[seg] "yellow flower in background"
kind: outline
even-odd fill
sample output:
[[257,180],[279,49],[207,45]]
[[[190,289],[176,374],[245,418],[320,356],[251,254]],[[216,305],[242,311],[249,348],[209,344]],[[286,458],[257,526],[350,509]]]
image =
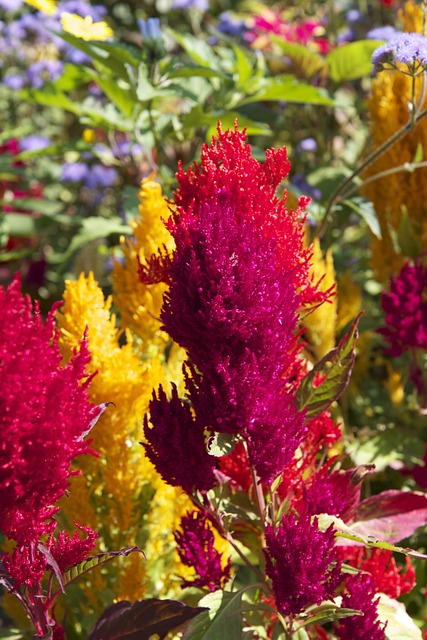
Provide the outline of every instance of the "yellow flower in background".
[[156,342],[163,346],[169,337],[161,331],[159,317],[166,285],[160,284],[146,286],[141,283],[138,277],[138,257],[142,263],[157,251],[158,247],[165,246],[167,250],[171,251],[173,247],[173,241],[162,220],[167,220],[170,214],[169,207],[162,194],[161,186],[152,179],[145,179],[142,183],[139,195],[139,218],[129,223],[133,230],[133,237],[121,240],[124,262],[115,261],[112,273],[114,302],[120,312],[122,325],[129,328],[142,339],[145,345],[151,342]]
[[[60,334],[59,343],[64,359],[68,361],[87,327],[89,347],[92,357],[88,372],[97,372],[90,385],[90,398],[96,404],[108,401],[115,404],[109,406],[91,432],[93,447],[101,457],[87,456],[78,460],[82,475],[72,479],[69,495],[61,503],[63,516],[71,528],[73,520],[99,531],[99,550],[113,550],[136,544],[144,548],[147,562],[140,554],[109,564],[107,572],[97,574],[97,589],[93,588],[91,576],[80,585],[85,597],[78,600],[80,615],[84,615],[83,602],[88,614],[103,612],[106,592],[118,600],[128,598],[134,600],[142,598],[154,584],[152,574],[164,576],[165,589],[171,574],[181,569],[176,560],[172,533],[175,522],[170,513],[175,512],[178,519],[188,507],[188,498],[179,490],[166,486],[146,456],[140,442],[142,435],[142,421],[153,388],[165,382],[165,369],[157,359],[141,361],[135,349],[131,333],[125,331],[125,344],[121,344],[122,331],[116,328],[115,316],[110,313],[111,299],[106,300],[94,277],[90,275],[66,284],[63,307],[56,313]],[[159,533],[153,542],[157,545],[155,551],[150,546],[151,528],[155,524]]]
[[[422,168],[412,172],[402,171],[374,181],[364,187],[363,194],[373,202],[382,232],[382,240],[372,236],[372,265],[377,277],[384,280],[399,270],[408,255],[413,255],[427,248],[427,168]],[[412,79],[408,76],[395,70],[384,70],[379,73],[373,82],[371,95],[368,101],[371,124],[372,151],[378,147],[410,120],[409,105],[411,101]],[[364,180],[380,172],[412,162],[418,157],[425,159],[427,155],[427,119],[423,118],[413,131],[406,135],[371,165],[363,175]],[[405,32],[421,32],[423,15],[421,9],[412,2],[406,2],[400,14]],[[420,77],[416,81],[416,100],[421,99],[422,81]],[[427,106],[425,99],[423,109]]]
[[24,0],[26,4],[35,8],[49,15],[55,13],[57,6],[55,0]]
[[[304,339],[308,343],[306,351],[313,362],[317,362],[320,359],[335,347],[336,324],[337,312],[337,299],[334,295],[330,300],[325,302],[313,311],[305,316],[303,320],[303,325],[305,328]],[[324,257],[319,241],[316,237],[313,243],[312,248],[313,254],[312,261],[311,274],[314,282],[320,282],[319,289],[325,292],[335,285],[335,274],[332,253],[329,249]]]
[[104,41],[113,36],[113,32],[106,22],[102,21],[98,22],[94,22],[91,16],[80,17],[79,15],[66,12],[61,14],[61,24],[64,31],[78,38],[88,41],[96,40],[97,41]]
[[356,318],[362,307],[362,292],[360,287],[352,279],[350,272],[346,271],[337,281],[338,293],[337,324],[337,332],[340,332],[348,323]]

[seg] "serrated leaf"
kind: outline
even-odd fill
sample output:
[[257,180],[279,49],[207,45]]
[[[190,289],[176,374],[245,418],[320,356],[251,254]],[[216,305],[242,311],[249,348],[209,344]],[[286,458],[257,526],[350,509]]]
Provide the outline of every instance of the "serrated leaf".
[[117,557],[125,557],[132,553],[137,552],[141,553],[145,557],[144,553],[138,546],[129,546],[118,551],[114,551],[97,554],[69,568],[63,575],[63,583],[65,587],[83,575],[95,568],[103,565],[111,561]]
[[281,50],[283,54],[293,62],[295,70],[299,75],[304,77],[309,80],[317,73],[328,70],[325,59],[320,54],[309,49],[305,46],[295,43],[289,42],[281,38],[274,34],[271,34],[271,39]]
[[264,79],[255,93],[245,98],[240,104],[243,105],[260,101],[283,101],[293,103],[316,104],[334,106],[334,101],[324,89],[315,87],[298,81],[293,75],[287,74]]
[[[297,393],[297,404],[298,410],[306,410],[307,421],[318,416],[338,399],[347,386],[355,360],[355,346],[358,335],[358,324],[361,314],[359,314],[348,333],[341,340],[339,345],[317,363],[309,373],[302,380]],[[324,378],[320,385],[315,386],[314,382],[317,377]]]
[[336,83],[340,83],[361,78],[370,75],[372,68],[372,55],[375,49],[383,43],[383,41],[369,40],[360,40],[358,41],[349,43],[338,47],[332,50],[326,57],[326,61],[331,79]]
[[177,601],[153,598],[143,601],[138,601],[134,603],[123,601],[116,603],[106,609],[90,634],[88,640],[150,640],[150,638],[157,638],[157,640],[163,640],[169,632],[203,612],[206,608],[200,607],[192,607]]
[[208,446],[208,454],[217,457],[225,456],[231,453],[238,442],[237,436],[231,434],[225,433],[217,433],[209,439]]

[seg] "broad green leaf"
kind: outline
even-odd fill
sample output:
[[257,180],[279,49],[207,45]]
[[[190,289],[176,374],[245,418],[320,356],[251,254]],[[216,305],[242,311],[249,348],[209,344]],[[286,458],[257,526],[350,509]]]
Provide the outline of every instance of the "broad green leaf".
[[362,40],[345,44],[334,49],[326,56],[326,60],[331,79],[336,83],[344,82],[361,78],[370,74],[372,70],[372,54],[376,48],[381,45],[384,41],[366,40]]
[[[338,399],[347,386],[355,360],[355,346],[358,335],[357,327],[360,318],[360,314],[352,325],[351,329],[341,340],[339,345],[317,363],[309,373],[303,379],[299,387],[297,395],[297,405],[299,410],[306,410],[307,421],[318,416]],[[318,387],[314,384],[317,378],[322,379]]]
[[307,614],[307,618],[299,622],[300,626],[304,627],[311,624],[322,624],[339,620],[341,618],[364,615],[360,611],[352,609],[343,608],[331,601],[327,601],[311,609]]
[[421,441],[416,437],[415,433],[411,432],[404,428],[390,427],[378,434],[363,439],[360,437],[346,443],[345,448],[355,463],[359,465],[374,463],[377,471],[381,471],[395,462],[409,464],[422,464],[422,456]]
[[327,68],[325,58],[318,53],[312,51],[305,46],[295,43],[289,42],[272,33],[271,37],[272,41],[279,47],[285,56],[293,62],[295,70],[299,75],[304,77],[309,80],[316,74],[323,71],[326,72]]
[[142,550],[136,546],[129,546],[118,551],[101,553],[91,557],[75,565],[67,570],[63,575],[63,584],[66,586],[73,582],[81,576],[87,573],[96,567],[103,565],[111,561],[117,557],[125,557],[134,552],[138,552],[144,555]]
[[80,112],[80,104],[75,102],[74,102],[52,84],[46,84],[40,89],[24,89],[20,91],[20,97],[28,102],[34,102],[41,105],[51,107],[57,107],[69,111],[78,115]]
[[126,88],[120,85],[118,81],[110,76],[92,71],[91,76],[104,92],[111,102],[113,102],[126,118],[130,118],[136,103],[136,96],[130,86]]
[[221,639],[234,640],[241,640],[243,624],[242,617],[240,610],[242,597],[244,589],[237,592],[217,591],[209,594],[200,600],[199,605],[207,608],[210,610],[203,613],[191,622],[185,634],[185,640],[217,640]]
[[381,239],[382,235],[380,225],[372,202],[361,197],[355,197],[350,199],[341,201],[339,204],[346,205],[362,217],[368,226],[370,230],[377,238]]
[[197,38],[189,34],[183,34],[171,29],[167,29],[170,34],[179,44],[184,50],[193,62],[200,66],[210,68],[218,71],[221,70],[220,62],[213,49],[208,43],[201,38]]
[[66,63],[63,68],[61,75],[58,79],[53,82],[53,85],[58,92],[68,92],[80,87],[83,84],[87,83],[90,79],[87,68],[81,65]]
[[87,98],[79,107],[78,114],[82,123],[95,127],[101,127],[110,130],[117,130],[126,132],[130,132],[133,128],[133,124],[131,120],[123,118],[123,114],[111,103],[104,105],[102,105],[90,98]]
[[185,77],[193,77],[197,76],[209,78],[210,77],[217,77],[229,80],[232,78],[220,70],[213,69],[196,64],[187,64],[184,66],[182,66],[175,69],[168,74],[168,77],[172,78]]
[[48,216],[54,216],[62,211],[63,211],[64,205],[59,202],[54,202],[36,198],[13,198],[13,206],[17,209],[24,209],[29,211],[36,212]]
[[198,104],[187,114],[182,117],[184,127],[190,129],[196,127],[204,126],[208,127],[206,135],[206,139],[210,140],[211,136],[215,134],[217,130],[218,122],[221,122],[223,129],[233,128],[235,120],[238,119],[240,127],[246,128],[249,135],[271,135],[271,131],[267,124],[256,122],[248,118],[241,115],[238,110],[234,111],[218,111],[207,112],[202,105]]
[[346,524],[340,519],[335,516],[323,513],[315,516],[318,522],[318,529],[324,531],[332,524],[335,531],[335,536],[338,540],[338,546],[340,539],[348,540],[362,544],[370,548],[377,548],[389,550],[395,552],[401,553],[406,556],[423,559],[427,559],[427,555],[421,553],[413,549],[400,547],[386,541],[377,539],[371,536],[364,536],[354,532],[351,526]]
[[385,633],[386,640],[422,640],[423,636],[421,630],[416,625],[408,614],[403,603],[391,598],[385,594],[379,593],[379,602],[377,606],[378,617],[381,622],[387,622]]
[[23,213],[7,213],[2,219],[0,224],[2,233],[15,237],[30,237],[45,231],[56,223],[53,219],[46,217],[39,218],[29,214]]
[[233,50],[235,58],[235,71],[237,75],[236,88],[247,93],[250,93],[250,88],[253,81],[254,71],[252,61],[252,55],[248,51],[233,43]]
[[266,78],[254,94],[245,98],[240,104],[247,104],[260,101],[283,101],[293,103],[316,104],[334,106],[334,101],[324,89],[315,87],[298,81],[293,75],[285,74],[270,78]]
[[118,218],[89,217],[83,220],[81,227],[74,236],[67,249],[63,254],[62,259],[64,262],[68,259],[78,250],[90,242],[98,239],[105,238],[112,234],[125,235],[130,235],[131,231],[130,226],[126,225]]
[[126,601],[117,602],[106,609],[92,631],[88,640],[149,640],[153,639],[162,640],[177,627],[205,611],[204,607],[191,607],[181,602],[170,600],[164,600],[153,598],[133,603]]

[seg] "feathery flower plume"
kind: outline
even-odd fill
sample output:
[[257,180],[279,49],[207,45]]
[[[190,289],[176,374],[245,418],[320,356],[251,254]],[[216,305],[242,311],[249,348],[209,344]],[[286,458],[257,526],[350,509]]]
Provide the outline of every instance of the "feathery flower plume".
[[[271,526],[267,527],[266,534],[266,540],[267,548],[264,553],[266,558],[266,573],[271,578],[276,602],[279,611],[285,615],[299,614],[308,604],[318,604],[327,598],[332,597],[336,588],[342,579],[341,566],[341,560],[334,544],[334,532],[332,524],[326,531],[319,531],[316,517],[311,523],[309,514],[302,514],[298,521],[293,513],[283,516],[281,524],[275,533]],[[336,562],[336,566],[330,567],[332,562]]]
[[336,634],[339,640],[353,640],[356,638],[359,640],[385,640],[385,625],[378,620],[377,611],[378,598],[375,598],[375,590],[372,578],[368,575],[360,573],[359,574],[348,577],[346,581],[346,591],[343,596],[342,603],[342,607],[361,611],[364,615],[351,616],[341,620],[339,625],[336,629]]
[[213,591],[223,588],[230,578],[231,562],[229,558],[224,562],[224,558],[214,547],[214,535],[204,515],[196,510],[186,514],[181,520],[181,531],[176,531],[174,535],[177,545],[178,553],[183,564],[195,568],[198,577],[191,581],[184,581],[182,586],[198,586]]
[[[290,169],[285,150],[267,150],[264,165],[252,158],[245,132],[239,132],[236,124],[235,130],[219,131],[211,144],[203,147],[201,164],[192,166],[186,173],[180,166],[177,174],[179,188],[175,195],[176,209],[167,223],[177,248],[163,260],[163,276],[170,286],[165,294],[161,317],[164,329],[188,353],[186,388],[198,426],[200,451],[205,430],[242,435],[247,441],[250,462],[256,469],[261,481],[270,482],[283,470],[291,459],[305,431],[304,416],[295,410],[292,386],[286,378],[286,371],[295,368],[295,334],[301,306],[317,304],[330,295],[317,289],[310,276],[310,251],[303,247],[304,226],[301,217],[307,199],[301,197],[297,211],[286,211],[284,198],[279,200],[275,191]],[[151,415],[152,428],[145,431],[148,444],[156,437],[157,456],[171,464],[167,439],[156,435],[156,430],[164,432],[165,422],[158,426]],[[139,267],[142,281],[149,279],[149,264]],[[170,410],[166,409],[156,413],[163,417]],[[163,393],[157,402],[167,403]],[[156,271],[162,261],[156,256]]]
[[411,72],[419,73],[427,68],[427,38],[419,33],[401,33],[397,32],[387,42],[376,49],[373,53],[372,58],[372,62],[375,69],[381,68],[386,63],[393,65],[397,63],[405,64]]

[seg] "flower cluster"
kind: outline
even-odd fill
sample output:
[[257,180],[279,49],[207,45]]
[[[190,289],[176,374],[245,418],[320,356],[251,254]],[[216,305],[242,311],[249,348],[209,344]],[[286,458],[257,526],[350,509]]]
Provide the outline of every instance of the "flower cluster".
[[214,591],[224,587],[230,577],[231,563],[229,558],[224,561],[223,556],[214,548],[214,535],[204,515],[196,510],[185,515],[181,520],[181,531],[177,531],[174,535],[181,562],[185,565],[195,568],[198,575],[193,581],[183,581],[183,586],[189,586],[194,585]]
[[[305,432],[304,416],[295,410],[292,385],[286,373],[296,368],[295,332],[301,307],[325,298],[328,294],[317,290],[310,277],[309,252],[303,248],[302,208],[308,200],[301,198],[298,211],[286,211],[285,201],[277,198],[276,189],[290,169],[285,150],[268,150],[264,166],[253,158],[245,134],[236,129],[218,132],[218,138],[203,147],[201,165],[178,171],[179,190],[175,194],[176,209],[169,220],[168,225],[177,249],[164,262],[164,279],[170,285],[165,294],[161,317],[164,329],[188,354],[186,388],[195,416],[183,405],[174,418],[174,431],[178,433],[180,416],[187,423],[191,418],[193,435],[198,431],[201,452],[205,436],[204,431],[237,434],[247,441],[250,462],[263,482],[271,482],[289,463]],[[152,428],[146,423],[145,434],[148,444],[156,442],[156,466],[162,458],[165,466],[178,464],[169,455],[165,416],[170,414],[170,408],[160,410],[159,403],[167,403],[164,393],[153,406],[159,419],[151,415]],[[169,475],[174,482],[184,482],[188,486],[187,468],[178,479],[175,468]],[[150,265],[141,265],[140,274],[143,281],[149,279]],[[189,450],[183,446],[180,457],[184,469]],[[191,484],[197,487],[196,477]]]
[[[332,525],[325,531],[319,530],[316,517],[312,523],[308,514],[302,514],[298,521],[294,514],[283,516],[281,524],[275,532],[271,526],[267,528],[266,535],[267,550],[265,550],[267,575],[271,578],[277,606],[282,613],[287,615],[300,613],[307,605],[320,602],[332,596],[338,584],[342,581],[341,564],[338,553],[334,545],[334,531]],[[336,562],[335,566],[331,567],[332,562]]]
[[427,285],[427,268],[419,261],[414,264],[406,263],[396,277],[392,277],[390,283],[390,292],[382,292],[382,307],[385,314],[385,327],[379,329],[378,333],[382,334],[389,343],[386,353],[394,357],[398,357],[403,353],[411,349],[427,349],[427,303],[426,299]]
[[386,63],[394,64],[398,63],[405,64],[408,68],[417,71],[419,67],[424,71],[427,67],[427,38],[421,34],[415,33],[405,33],[397,33],[390,38],[386,43],[375,50],[372,57],[372,61],[375,69],[381,68]]
[[385,625],[378,620],[377,610],[378,600],[375,596],[375,591],[374,584],[370,576],[361,573],[347,578],[346,583],[346,591],[343,596],[342,605],[344,607],[360,611],[364,615],[351,616],[342,620],[336,630],[339,640],[353,640],[356,638],[359,640],[385,640]]

